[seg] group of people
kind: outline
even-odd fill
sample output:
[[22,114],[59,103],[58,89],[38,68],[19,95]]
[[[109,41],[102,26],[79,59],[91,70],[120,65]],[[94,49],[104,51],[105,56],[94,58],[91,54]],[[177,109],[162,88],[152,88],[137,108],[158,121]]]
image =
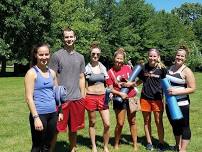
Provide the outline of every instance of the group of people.
[[[114,65],[107,71],[106,67],[99,61],[101,54],[101,49],[98,43],[93,43],[90,48],[90,62],[85,66],[84,56],[75,51],[74,45],[76,40],[75,32],[69,28],[63,29],[64,47],[56,52],[50,58],[50,49],[48,44],[40,44],[33,48],[32,55],[32,66],[27,73],[25,77],[25,88],[26,100],[31,113],[29,117],[32,139],[32,145],[31,152],[47,152],[54,151],[54,147],[56,142],[58,133],[68,131],[71,152],[76,152],[77,134],[78,130],[84,128],[84,123],[85,109],[88,113],[89,123],[89,134],[92,145],[92,152],[97,152],[96,141],[96,132],[95,128],[96,120],[96,111],[98,111],[101,117],[103,125],[103,148],[104,152],[109,152],[108,146],[110,135],[110,114],[108,102],[106,99],[106,87],[112,92],[110,96],[113,103],[113,107],[116,118],[116,124],[114,132],[114,149],[119,149],[120,138],[125,119],[126,113],[132,138],[134,152],[138,150],[137,139],[136,111],[132,111],[130,102],[136,100],[137,91],[136,87],[142,83],[142,89],[140,99],[140,105],[144,121],[144,129],[147,142],[146,149],[152,151],[154,147],[152,143],[151,124],[151,113],[153,112],[158,134],[159,142],[157,146],[159,150],[163,150],[164,146],[164,138],[163,115],[164,108],[163,95],[160,80],[165,77],[170,80],[172,86],[167,90],[169,95],[176,96],[178,105],[184,117],[179,120],[172,120],[167,105],[165,105],[168,118],[172,127],[176,142],[176,151],[185,152],[191,137],[191,132],[189,124],[189,111],[190,103],[189,94],[194,92],[195,88],[195,79],[192,71],[185,65],[185,61],[188,54],[186,47],[179,48],[176,53],[174,65],[167,69],[160,60],[160,52],[156,49],[149,49],[148,54],[148,62],[142,65],[142,69],[138,75],[139,80],[131,81],[127,81],[133,70],[130,65],[125,64],[126,54],[124,48],[118,48],[114,54]],[[61,85],[67,88],[67,100],[61,105],[56,105],[54,94],[54,86]],[[128,94],[121,92],[123,87],[128,88]],[[116,97],[122,97],[122,102],[116,100]]]

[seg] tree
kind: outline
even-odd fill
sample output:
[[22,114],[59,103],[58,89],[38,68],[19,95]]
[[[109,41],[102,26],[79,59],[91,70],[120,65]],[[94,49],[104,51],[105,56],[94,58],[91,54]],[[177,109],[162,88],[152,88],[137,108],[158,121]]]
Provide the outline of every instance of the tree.
[[[49,30],[50,28],[51,18],[49,10],[49,5],[50,7],[51,1],[49,0],[30,0],[26,1],[16,0],[10,0],[8,1],[2,0],[0,4],[1,23],[0,38],[3,39],[4,44],[8,45],[8,49],[12,52],[6,59],[12,60],[16,63],[22,64],[26,64],[30,61],[29,60],[30,51],[33,45],[46,39],[46,34]],[[2,56],[2,50],[0,53],[1,53]]]
[[11,51],[8,43],[7,45],[4,40],[1,38],[0,39],[0,61],[1,69],[0,73],[4,74],[6,71],[6,59],[9,58],[10,54],[11,56]]
[[199,43],[197,43],[199,47],[199,50],[202,54],[202,17],[201,17],[193,23],[193,30],[195,34],[196,38],[196,41]]
[[182,4],[180,8],[176,8],[171,11],[173,15],[174,14],[177,15],[185,25],[189,25],[192,24],[198,19],[202,16],[202,4],[198,3],[184,3],[186,4]]
[[143,31],[143,26],[146,21],[155,13],[153,7],[149,5],[144,3],[144,1],[140,0],[135,0],[137,1],[131,0],[127,0],[123,1],[120,1],[114,13],[113,19],[111,25],[112,29],[110,30],[108,35],[108,39],[110,43],[114,48],[113,50],[118,47],[124,47],[127,52],[128,56],[128,58],[131,58],[136,61],[140,58],[141,58],[141,50],[143,50],[142,45],[142,38],[144,34]]
[[62,31],[65,27],[69,27],[73,29],[76,33],[77,37],[77,42],[78,44],[76,46],[79,51],[83,54],[86,55],[88,52],[90,45],[91,42],[97,38],[97,34],[101,31],[100,20],[100,19],[95,17],[95,15],[90,8],[86,8],[86,4],[85,0],[62,0],[64,1],[59,0],[55,0],[51,6],[51,15],[53,19],[51,26],[51,29],[49,33],[49,37],[51,37],[54,50],[55,52],[57,48],[61,47],[62,43],[61,38],[62,40]]
[[172,63],[173,56],[176,46],[180,43],[184,42],[188,42],[190,44],[193,40],[194,42],[194,34],[192,30],[189,26],[186,26],[182,23],[181,23],[179,18],[172,14],[164,12],[166,11],[162,11],[160,12],[159,12],[147,21],[144,26],[145,30],[144,31],[144,40],[143,44],[145,48],[159,48],[161,52],[161,55],[164,61],[168,64]]

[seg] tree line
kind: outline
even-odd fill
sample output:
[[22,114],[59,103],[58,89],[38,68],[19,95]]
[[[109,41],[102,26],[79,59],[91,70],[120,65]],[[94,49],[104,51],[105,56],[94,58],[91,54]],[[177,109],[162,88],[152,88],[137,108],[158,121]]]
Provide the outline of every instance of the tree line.
[[162,60],[168,65],[173,62],[174,52],[179,45],[186,45],[190,50],[190,57],[186,63],[194,70],[202,69],[202,4],[198,3],[185,3],[179,8],[174,8],[171,12],[161,11],[155,11],[154,7],[143,0],[57,0],[1,0],[0,5],[0,59],[2,67],[0,72],[5,72],[6,61],[18,64],[28,65],[30,53],[33,45],[42,42],[46,42],[50,44],[53,52],[62,47],[62,29],[68,26],[76,31],[77,39],[77,50],[84,55],[88,62],[89,47],[92,41],[99,41],[102,52],[102,61],[109,66],[112,62],[113,52],[119,47],[123,47],[127,53],[127,59],[131,59],[134,64],[139,60],[145,59],[148,48],[158,48],[161,53]]

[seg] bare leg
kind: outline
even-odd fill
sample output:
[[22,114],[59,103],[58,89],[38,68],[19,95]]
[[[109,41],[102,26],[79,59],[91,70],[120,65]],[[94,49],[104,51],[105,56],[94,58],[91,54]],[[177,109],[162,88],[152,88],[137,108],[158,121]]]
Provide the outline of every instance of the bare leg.
[[175,136],[176,144],[177,147],[180,151],[181,147],[181,136]]
[[161,111],[155,111],[154,114],[155,121],[157,129],[159,139],[159,143],[163,144],[164,142],[164,130],[162,116],[163,116],[163,112]]
[[103,139],[104,141],[103,140],[104,144],[104,152],[109,152],[108,148],[109,138],[109,134],[110,122],[110,118],[109,109],[105,109],[107,110],[101,110],[100,113],[103,123],[104,129],[103,135]]
[[128,122],[129,122],[130,130],[132,136],[133,144],[134,151],[137,151],[138,147],[137,149],[137,131],[136,116],[136,112],[130,113],[130,110],[127,110]]
[[70,148],[70,152],[76,152],[76,146],[77,136],[77,132],[71,132],[69,129],[69,134]]
[[186,152],[187,147],[189,143],[189,140],[186,140],[182,139],[181,141],[181,145],[180,152]]
[[117,149],[119,148],[119,142],[121,134],[125,119],[126,110],[125,109],[121,110],[116,110],[118,109],[115,110],[117,125],[116,123],[115,132],[115,143],[114,148]]
[[147,140],[147,144],[148,143],[152,144],[151,137],[151,112],[147,112],[143,111],[142,114],[143,114],[144,122],[144,127],[145,135]]
[[88,111],[89,121],[89,135],[91,140],[92,146],[92,152],[97,152],[97,149],[95,139],[95,134],[96,136],[95,129],[96,116],[96,112],[94,111]]

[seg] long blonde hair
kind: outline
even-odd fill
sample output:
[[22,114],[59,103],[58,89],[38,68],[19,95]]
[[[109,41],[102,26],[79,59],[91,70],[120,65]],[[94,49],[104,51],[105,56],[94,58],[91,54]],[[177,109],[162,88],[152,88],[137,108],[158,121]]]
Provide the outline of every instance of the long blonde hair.
[[158,55],[159,57],[155,66],[161,69],[164,68],[165,68],[165,66],[161,60],[160,55],[160,54],[159,50],[155,48],[151,48],[150,50],[149,48],[148,55],[151,51],[155,51]]

